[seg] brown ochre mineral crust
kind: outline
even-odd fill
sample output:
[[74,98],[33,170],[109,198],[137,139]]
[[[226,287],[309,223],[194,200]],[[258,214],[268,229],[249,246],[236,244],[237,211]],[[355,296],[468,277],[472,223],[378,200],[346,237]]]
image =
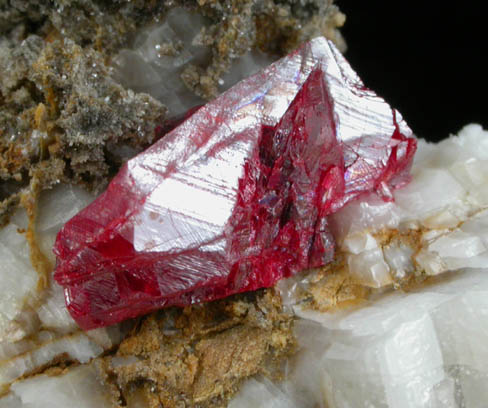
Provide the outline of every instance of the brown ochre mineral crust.
[[292,329],[292,316],[283,311],[280,294],[270,289],[231,297],[223,300],[183,308],[172,308],[151,314],[143,319],[120,346],[115,354],[98,360],[97,365],[103,379],[110,389],[114,406],[134,405],[138,403],[150,407],[217,407],[224,406],[237,389],[241,381],[252,375],[260,374],[279,379],[283,359],[292,353],[295,345]]

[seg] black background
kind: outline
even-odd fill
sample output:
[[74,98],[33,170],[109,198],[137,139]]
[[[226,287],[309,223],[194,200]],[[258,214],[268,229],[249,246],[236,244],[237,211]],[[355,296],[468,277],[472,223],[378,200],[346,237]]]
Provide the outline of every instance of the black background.
[[416,135],[431,140],[439,140],[459,131],[466,123],[477,122],[488,128],[488,86],[488,66],[485,62],[488,47],[485,42],[488,38],[488,15],[477,6],[478,2],[436,1],[407,1],[337,0],[337,4],[347,19],[342,31],[348,45],[346,57],[367,86],[375,91],[400,111]]

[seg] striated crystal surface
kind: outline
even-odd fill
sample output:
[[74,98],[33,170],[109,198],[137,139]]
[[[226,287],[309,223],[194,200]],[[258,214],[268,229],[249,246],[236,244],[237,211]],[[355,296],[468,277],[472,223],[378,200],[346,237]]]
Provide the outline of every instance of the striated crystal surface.
[[333,258],[334,242],[328,226],[328,216],[364,192],[376,192],[385,199],[391,199],[393,189],[405,183],[416,146],[410,130],[396,111],[364,86],[335,47],[323,38],[317,38],[281,60],[238,84],[196,112],[147,150],[127,163],[100,197],[68,222],[58,235],[54,249],[57,259],[55,278],[64,288],[68,308],[75,320],[85,329],[111,324],[162,307],[211,300],[241,292],[271,286],[278,280],[304,269],[326,264]]

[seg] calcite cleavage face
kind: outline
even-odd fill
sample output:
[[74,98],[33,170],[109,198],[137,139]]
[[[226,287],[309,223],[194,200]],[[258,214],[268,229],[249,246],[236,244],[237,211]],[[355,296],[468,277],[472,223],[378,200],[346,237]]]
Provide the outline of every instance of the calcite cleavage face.
[[65,288],[67,308],[80,326],[87,329],[111,324],[171,305],[183,306],[269,286],[304,269],[324,265],[334,257],[334,241],[327,224],[327,216],[365,192],[375,191],[388,200],[392,190],[407,182],[416,142],[400,114],[364,86],[335,47],[323,38],[317,38],[259,73],[243,81],[203,107],[148,149],[128,162],[100,197],[68,222],[58,235],[54,249],[58,259],[54,279]]

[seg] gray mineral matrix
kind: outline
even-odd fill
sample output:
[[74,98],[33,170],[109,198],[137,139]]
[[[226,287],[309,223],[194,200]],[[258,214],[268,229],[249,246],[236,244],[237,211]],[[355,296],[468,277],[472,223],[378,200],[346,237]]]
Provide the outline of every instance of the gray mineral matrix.
[[346,47],[338,30],[346,18],[330,0],[252,0],[142,1],[62,0],[47,2],[40,0],[0,0],[0,225],[6,225],[10,214],[27,195],[36,198],[39,192],[61,182],[78,184],[99,192],[124,161],[153,142],[155,137],[155,128],[167,118],[213,97],[252,71],[292,50],[302,42],[318,35],[326,35],[342,49]]

